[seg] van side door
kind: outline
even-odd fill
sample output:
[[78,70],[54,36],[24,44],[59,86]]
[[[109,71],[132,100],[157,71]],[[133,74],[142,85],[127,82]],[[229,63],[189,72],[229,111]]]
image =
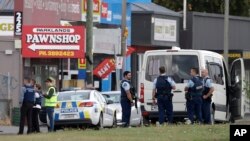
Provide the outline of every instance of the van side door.
[[212,102],[214,105],[214,109],[213,107],[214,113],[214,119],[219,121],[223,121],[226,120],[227,108],[226,106],[227,104],[226,88],[225,81],[225,76],[223,70],[222,64],[219,61],[215,62],[214,58],[213,61],[208,62],[206,63],[210,78],[212,79],[212,83],[213,83],[214,90],[212,98]]
[[244,62],[242,58],[240,58],[233,61],[230,71],[231,78],[231,82],[230,103],[230,110],[232,115],[234,119],[239,119],[244,117],[244,112],[245,94],[244,88],[245,78],[245,71]]

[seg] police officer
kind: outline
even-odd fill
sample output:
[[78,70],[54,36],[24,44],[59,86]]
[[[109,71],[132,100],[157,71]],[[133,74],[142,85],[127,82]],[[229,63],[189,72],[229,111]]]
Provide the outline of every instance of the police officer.
[[124,123],[123,127],[129,127],[130,122],[131,108],[134,105],[132,95],[130,91],[131,86],[132,88],[131,84],[130,79],[131,81],[131,72],[129,71],[125,71],[123,74],[124,79],[121,82],[121,86],[120,84],[121,90],[121,99],[122,115],[122,123]]
[[54,112],[54,108],[56,105],[57,99],[57,95],[55,86],[55,82],[54,78],[50,77],[45,80],[47,81],[45,81],[48,88],[48,89],[47,93],[43,95],[45,99],[45,104],[47,116],[49,117],[49,121],[50,125],[48,129],[49,132],[53,132],[54,130],[54,118],[53,116]]
[[39,113],[41,109],[41,102],[42,96],[41,85],[39,84],[35,84],[35,105],[33,106],[32,117],[33,120],[31,121],[33,122],[32,125],[33,132],[39,133],[40,132],[39,123]]
[[212,80],[208,75],[208,71],[207,69],[203,69],[201,75],[202,73],[202,75],[204,82],[204,88],[202,98],[203,99],[202,106],[202,113],[203,123],[206,124],[211,124],[211,113],[210,115],[211,111],[210,109],[211,107],[211,103],[212,99],[211,99],[213,91],[214,91],[214,86],[213,88]]
[[157,103],[156,102],[156,97],[157,99],[157,101],[159,113],[159,124],[161,125],[164,123],[165,119],[165,112],[166,114],[168,119],[168,123],[172,123],[173,121],[173,111],[172,96],[171,90],[176,88],[175,85],[175,83],[173,79],[165,74],[165,68],[166,67],[162,66],[159,68],[160,76],[154,80],[153,85],[153,90],[152,94],[153,104]]
[[21,114],[19,129],[18,135],[19,133],[19,135],[23,134],[25,119],[26,117],[27,119],[27,123],[28,127],[27,134],[33,133],[32,132],[32,109],[34,104],[35,94],[34,86],[31,83],[31,79],[27,77],[28,78],[24,78],[23,95],[23,100],[22,102],[20,114]]
[[188,117],[192,124],[194,123],[194,115],[195,113],[197,120],[198,118],[199,123],[202,123],[202,115],[201,111],[202,105],[202,89],[200,90],[195,90],[198,88],[195,88],[195,83],[198,83],[196,82],[201,81],[201,87],[203,87],[203,82],[202,78],[198,75],[199,71],[198,68],[192,68],[190,73],[191,73],[192,78],[189,80],[187,86],[185,88],[185,92],[189,95],[186,102]]

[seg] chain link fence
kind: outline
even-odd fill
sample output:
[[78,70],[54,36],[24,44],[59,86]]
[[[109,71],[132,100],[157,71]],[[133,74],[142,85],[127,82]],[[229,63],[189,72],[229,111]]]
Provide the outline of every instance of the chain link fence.
[[0,108],[1,106],[0,111],[0,124],[9,124],[10,119],[11,115],[11,111],[10,113],[12,107],[11,106],[12,101],[11,103],[10,88],[10,84],[11,78],[9,74],[5,75],[4,74],[0,74]]

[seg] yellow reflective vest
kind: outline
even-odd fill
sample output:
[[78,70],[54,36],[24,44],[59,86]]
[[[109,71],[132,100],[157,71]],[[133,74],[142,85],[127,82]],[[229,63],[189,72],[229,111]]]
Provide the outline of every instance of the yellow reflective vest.
[[53,89],[54,89],[54,92],[51,98],[49,99],[50,98],[45,98],[45,107],[55,107],[57,102],[57,95],[55,87],[49,87],[48,92],[47,90],[47,95],[48,95],[50,90]]

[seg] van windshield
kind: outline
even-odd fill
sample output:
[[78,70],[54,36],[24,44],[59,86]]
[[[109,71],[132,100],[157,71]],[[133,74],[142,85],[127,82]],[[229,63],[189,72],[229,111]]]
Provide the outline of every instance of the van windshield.
[[161,66],[165,66],[166,72],[167,75],[172,77],[176,83],[184,83],[185,80],[187,80],[191,78],[190,73],[190,69],[194,67],[199,68],[198,61],[198,57],[195,55],[155,55],[153,56],[149,56],[147,60],[146,69],[146,77],[145,75],[146,80],[153,82],[156,77],[158,77],[159,73],[159,67]]

